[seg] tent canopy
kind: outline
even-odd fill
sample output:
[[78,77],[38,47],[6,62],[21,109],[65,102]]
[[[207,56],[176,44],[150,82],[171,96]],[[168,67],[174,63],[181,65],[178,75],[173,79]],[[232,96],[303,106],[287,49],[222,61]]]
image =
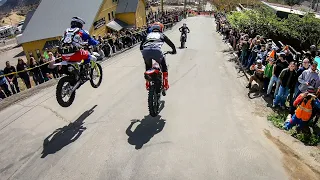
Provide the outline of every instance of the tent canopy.
[[115,19],[111,21],[106,25],[108,28],[114,29],[112,30],[118,31],[122,30],[122,29],[130,26],[126,23],[118,19]]

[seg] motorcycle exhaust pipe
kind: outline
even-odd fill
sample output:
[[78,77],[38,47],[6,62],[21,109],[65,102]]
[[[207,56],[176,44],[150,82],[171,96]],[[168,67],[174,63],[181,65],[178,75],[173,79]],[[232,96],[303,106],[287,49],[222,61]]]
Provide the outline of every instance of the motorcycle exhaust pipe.
[[70,93],[70,95],[80,86],[81,82],[79,80],[74,87],[72,89]]

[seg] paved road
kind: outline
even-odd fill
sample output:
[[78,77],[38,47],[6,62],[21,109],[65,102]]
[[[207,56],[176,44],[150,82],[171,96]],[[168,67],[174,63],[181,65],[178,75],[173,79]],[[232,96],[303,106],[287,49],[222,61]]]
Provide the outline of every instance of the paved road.
[[[282,180],[287,179],[280,151],[264,136],[262,128],[256,124],[256,116],[252,113],[254,109],[247,99],[245,89],[237,77],[237,72],[222,51],[227,47],[221,41],[221,37],[215,32],[214,20],[207,17],[194,17],[186,20],[192,31],[189,35],[186,49],[178,50],[178,54],[173,56],[167,56],[167,61],[169,65],[169,80],[171,84],[168,94],[164,99],[165,104],[160,116],[156,118],[148,118],[147,103],[147,93],[145,89],[143,76],[144,66],[139,49],[135,48],[104,63],[104,81],[100,88],[94,89],[87,84],[77,91],[76,100],[70,108],[59,107],[55,99],[54,87],[45,90],[30,98],[0,112],[0,179],[66,179],[70,180],[89,179],[113,180],[120,179],[154,180],[177,179],[273,179]],[[166,33],[178,47],[179,41],[179,33],[176,27]],[[132,120],[139,120],[142,122],[132,123]],[[169,49],[166,45],[165,50]]]

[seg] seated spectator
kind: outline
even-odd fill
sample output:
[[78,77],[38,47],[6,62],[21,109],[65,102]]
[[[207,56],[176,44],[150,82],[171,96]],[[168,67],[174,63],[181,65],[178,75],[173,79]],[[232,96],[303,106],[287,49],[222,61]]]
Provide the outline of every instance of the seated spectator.
[[260,60],[258,60],[257,63],[257,65],[252,65],[250,68],[250,70],[254,71],[254,74],[250,77],[249,82],[249,84],[245,87],[251,89],[252,84],[253,80],[257,82],[259,85],[259,89],[262,89],[263,87],[263,77],[265,68],[266,67],[262,65],[262,61]]
[[278,104],[283,109],[285,109],[285,103],[287,98],[289,94],[289,91],[293,91],[296,82],[296,78],[297,74],[295,70],[295,63],[293,62],[292,61],[289,65],[289,67],[283,70],[282,71],[279,77],[279,90],[277,95],[273,102],[273,107],[277,106]]
[[[24,59],[19,58],[18,61],[17,68],[16,68],[19,73],[18,74],[19,76],[23,81],[28,89],[31,88],[31,84],[30,80],[29,73],[27,70],[28,68],[27,64],[22,60]],[[23,71],[24,72],[19,72],[19,71]]]
[[[4,75],[4,71],[2,70],[0,70],[0,90],[3,90],[6,96],[7,97],[11,96],[11,93],[9,89],[7,84],[6,77],[2,75]],[[0,97],[3,99],[6,97],[4,96]]]
[[10,73],[12,73],[16,72],[16,68],[13,66],[11,66],[9,61],[7,61],[6,64],[6,68],[4,69],[4,73],[6,74],[11,74],[7,76],[6,77],[9,84],[10,84],[11,90],[13,93],[14,94],[19,93],[20,91],[20,87],[19,89],[17,78],[17,74],[13,74]]

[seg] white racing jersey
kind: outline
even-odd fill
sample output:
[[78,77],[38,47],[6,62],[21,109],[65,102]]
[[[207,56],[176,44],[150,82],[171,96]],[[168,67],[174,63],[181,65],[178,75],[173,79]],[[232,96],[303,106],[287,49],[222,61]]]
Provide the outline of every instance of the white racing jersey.
[[164,41],[164,37],[162,33],[156,32],[152,32],[147,35],[145,43],[143,44],[143,48],[147,48],[145,47],[152,48],[157,48],[161,49],[162,45],[163,47]]

